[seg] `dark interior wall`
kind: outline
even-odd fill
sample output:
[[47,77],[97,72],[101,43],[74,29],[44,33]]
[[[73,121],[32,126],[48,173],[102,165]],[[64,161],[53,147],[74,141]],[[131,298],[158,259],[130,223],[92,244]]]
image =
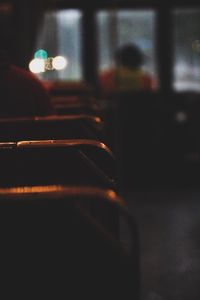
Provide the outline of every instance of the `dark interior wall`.
[[12,3],[8,2],[4,2],[0,1],[0,39],[1,41],[0,46],[1,50],[6,50],[11,58],[13,55],[14,43],[13,38],[14,34],[13,29],[13,7]]
[[12,36],[13,38],[12,43],[12,47],[10,50],[13,62],[20,66],[27,68],[27,62],[32,56],[38,27],[39,27],[41,22],[44,11],[52,6],[52,1],[48,1],[44,0],[43,1],[37,0],[31,1],[23,0],[17,1],[19,0],[12,0],[12,19],[10,24],[12,31]]

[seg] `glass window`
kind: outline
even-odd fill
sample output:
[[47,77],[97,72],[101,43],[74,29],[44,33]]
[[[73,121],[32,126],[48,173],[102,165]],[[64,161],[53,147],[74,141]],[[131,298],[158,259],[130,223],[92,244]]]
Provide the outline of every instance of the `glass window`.
[[[98,69],[100,74],[104,73],[107,70],[116,68],[116,51],[126,45],[136,45],[143,54],[144,56],[144,60],[140,67],[141,71],[148,73],[148,75],[154,78],[154,83],[158,81],[156,60],[155,57],[155,12],[151,10],[116,10],[112,11],[102,11],[98,12],[97,16],[98,34],[98,51],[99,49],[98,58],[99,58],[98,65]],[[126,76],[129,77],[129,74]]]
[[[58,71],[54,69],[52,70],[47,70],[44,72],[38,74],[38,77],[45,80],[57,80],[78,81],[82,79],[81,47],[81,24],[82,14],[79,10],[69,9],[68,10],[52,11],[46,13],[41,27],[38,34],[37,39],[35,50],[44,49],[48,54],[48,58],[59,56],[64,56],[67,60],[67,66],[63,69]],[[49,64],[51,64],[51,60],[48,60]],[[47,68],[51,69],[51,66],[47,67]]]
[[174,12],[174,80],[173,85],[175,90],[180,91],[190,90],[193,91],[200,91],[200,9],[176,9]]

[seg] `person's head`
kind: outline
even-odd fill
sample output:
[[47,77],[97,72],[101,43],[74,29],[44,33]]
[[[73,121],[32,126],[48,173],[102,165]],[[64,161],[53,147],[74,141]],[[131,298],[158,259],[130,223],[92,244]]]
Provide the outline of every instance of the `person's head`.
[[126,44],[128,45],[124,45],[117,50],[115,54],[115,56],[116,64],[119,65],[132,69],[137,69],[141,67],[144,61],[144,55],[140,49],[134,44]]

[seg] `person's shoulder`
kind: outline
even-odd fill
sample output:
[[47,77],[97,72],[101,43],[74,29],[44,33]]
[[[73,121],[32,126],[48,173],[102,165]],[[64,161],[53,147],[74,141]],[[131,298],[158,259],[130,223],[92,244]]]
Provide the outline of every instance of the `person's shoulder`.
[[41,81],[35,76],[37,75],[35,75],[29,71],[23,68],[19,67],[15,65],[11,65],[10,68],[10,72],[15,76],[22,79],[33,82],[37,82],[37,83]]
[[149,89],[153,90],[156,89],[156,79],[153,77],[155,76],[153,76],[147,72],[142,71],[141,74],[142,85],[144,89]]
[[27,85],[27,89],[28,87],[32,89],[43,90],[45,93],[48,92],[46,87],[43,83],[36,75],[25,69],[17,66],[15,65],[11,65],[10,68],[9,74],[8,76],[14,80],[15,80],[19,87],[22,83],[23,84]]
[[106,92],[112,90],[116,88],[116,70],[114,69],[108,69],[106,70],[105,70],[100,73],[99,80],[100,86],[102,91]]
[[113,75],[117,72],[116,71],[115,69],[105,69],[107,70],[103,70],[100,74],[100,78],[109,78],[113,76],[115,76]]

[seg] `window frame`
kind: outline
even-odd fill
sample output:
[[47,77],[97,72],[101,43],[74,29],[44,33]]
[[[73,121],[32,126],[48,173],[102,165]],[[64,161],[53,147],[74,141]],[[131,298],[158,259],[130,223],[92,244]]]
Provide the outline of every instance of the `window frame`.
[[98,86],[98,81],[97,46],[96,39],[97,29],[96,14],[99,10],[128,9],[149,9],[154,10],[156,14],[155,35],[155,45],[157,60],[157,65],[159,84],[159,90],[165,93],[175,92],[173,89],[173,66],[174,62],[173,51],[173,11],[178,8],[200,8],[200,3],[198,6],[195,0],[188,1],[184,2],[180,0],[170,0],[166,3],[161,3],[161,1],[155,0],[137,0],[133,1],[129,0],[105,0],[98,0],[91,2],[76,0],[70,0],[66,2],[65,0],[58,0],[52,9],[77,9],[81,10],[83,16],[82,31],[82,43],[83,41],[81,60],[82,58],[83,79],[94,86]]

